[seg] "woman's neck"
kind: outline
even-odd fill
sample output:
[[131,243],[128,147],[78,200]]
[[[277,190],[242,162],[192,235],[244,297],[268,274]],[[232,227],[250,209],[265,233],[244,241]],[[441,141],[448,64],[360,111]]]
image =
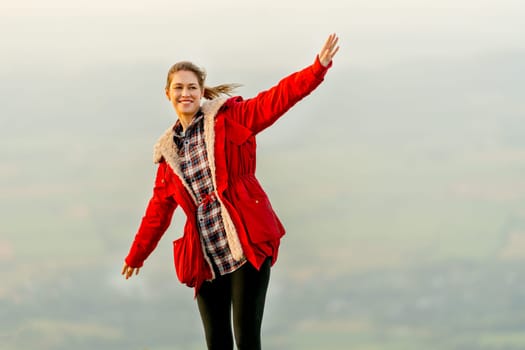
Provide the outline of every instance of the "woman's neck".
[[191,123],[195,115],[189,115],[183,114],[185,115],[178,115],[178,118],[181,124],[183,130],[184,132]]

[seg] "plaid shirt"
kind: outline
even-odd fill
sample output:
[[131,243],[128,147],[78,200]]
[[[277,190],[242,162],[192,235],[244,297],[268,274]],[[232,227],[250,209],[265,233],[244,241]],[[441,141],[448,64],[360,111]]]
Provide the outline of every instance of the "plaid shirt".
[[178,147],[181,160],[180,166],[185,180],[193,192],[198,202],[197,216],[200,234],[206,252],[221,275],[233,272],[246,262],[244,258],[239,261],[235,261],[229,248],[221,214],[221,206],[215,194],[204,139],[203,115],[200,111],[193,119],[187,129],[183,132],[181,124],[178,120],[174,127],[174,142]]

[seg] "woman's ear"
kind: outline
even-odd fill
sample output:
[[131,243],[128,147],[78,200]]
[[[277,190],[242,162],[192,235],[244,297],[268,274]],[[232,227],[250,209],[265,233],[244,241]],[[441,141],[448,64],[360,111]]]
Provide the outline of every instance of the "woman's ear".
[[165,94],[168,100],[172,100],[170,98],[169,89],[167,88],[165,88]]

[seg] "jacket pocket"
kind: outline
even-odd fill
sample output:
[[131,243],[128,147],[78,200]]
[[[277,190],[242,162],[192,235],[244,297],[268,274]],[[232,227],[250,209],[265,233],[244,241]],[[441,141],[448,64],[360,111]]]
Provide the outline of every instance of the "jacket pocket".
[[195,286],[196,278],[195,274],[190,263],[189,262],[193,252],[194,247],[192,247],[191,240],[188,239],[188,235],[184,234],[182,237],[174,241],[173,240],[173,244],[174,264],[177,276],[180,282],[187,285],[191,287]]
[[281,224],[273,210],[267,197],[262,196],[260,197],[251,198],[241,200],[237,209],[240,214],[245,226],[249,238],[252,243],[258,243],[280,239],[284,235],[284,230]]
[[230,118],[225,118],[226,134],[226,138],[230,141],[237,145],[241,145],[253,136],[253,132],[246,127],[238,123]]

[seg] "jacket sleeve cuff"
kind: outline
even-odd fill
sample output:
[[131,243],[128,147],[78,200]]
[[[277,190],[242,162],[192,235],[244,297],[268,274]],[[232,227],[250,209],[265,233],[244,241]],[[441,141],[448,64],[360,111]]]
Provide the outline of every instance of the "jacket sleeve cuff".
[[129,266],[133,268],[141,268],[143,265],[143,260],[138,259],[135,257],[132,256],[134,255],[130,253],[125,259],[125,263]]
[[334,61],[330,61],[329,65],[327,67],[323,66],[320,62],[319,55],[317,55],[313,65],[312,66],[312,70],[314,75],[318,78],[323,79],[327,72],[332,66]]

